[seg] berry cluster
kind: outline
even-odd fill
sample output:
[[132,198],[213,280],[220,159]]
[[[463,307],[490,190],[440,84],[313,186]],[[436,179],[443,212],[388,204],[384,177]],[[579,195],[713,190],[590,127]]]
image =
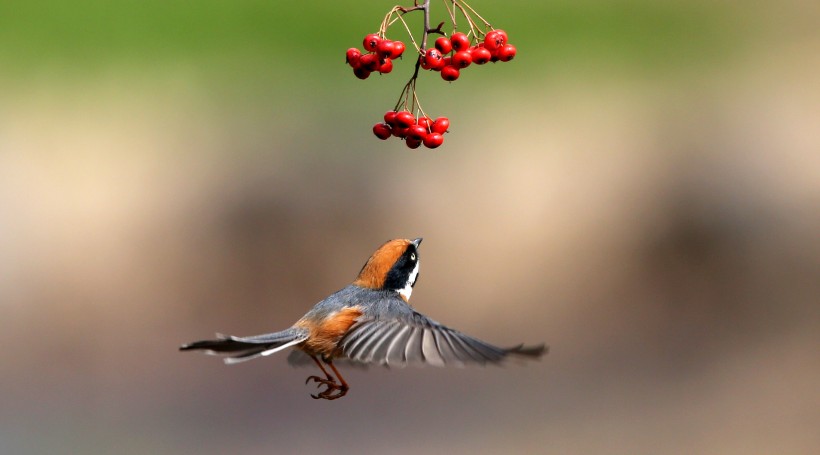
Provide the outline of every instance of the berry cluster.
[[363,41],[363,47],[366,53],[364,53],[357,48],[351,48],[346,51],[346,61],[353,69],[354,75],[360,79],[367,79],[373,71],[382,74],[390,73],[393,68],[393,64],[392,60],[401,57],[405,49],[404,43],[400,41],[391,41],[378,34],[374,33],[366,35]]
[[432,149],[439,147],[444,141],[443,135],[449,128],[449,119],[445,117],[439,117],[434,120],[424,115],[417,118],[410,112],[406,111],[388,111],[384,116],[384,123],[377,123],[373,128],[373,133],[380,139],[385,140],[392,136],[404,139],[408,148],[415,149],[424,143],[425,147]]
[[[430,0],[414,0],[414,6],[394,6],[384,18],[377,32],[366,35],[363,41],[363,50],[351,48],[346,51],[346,61],[358,79],[366,79],[374,72],[384,74],[392,72],[394,60],[402,56],[406,46],[400,41],[392,41],[386,38],[388,28],[397,23],[402,25],[409,36],[409,45],[416,57],[411,59],[415,64],[413,74],[405,85],[393,109],[384,115],[384,123],[374,124],[373,133],[384,141],[392,136],[402,139],[409,148],[414,149],[424,145],[431,149],[441,146],[450,121],[445,117],[439,117],[434,121],[424,112],[416,92],[417,80],[421,69],[439,72],[445,81],[456,81],[460,76],[460,71],[472,64],[481,65],[491,62],[512,60],[516,54],[516,48],[508,42],[507,33],[494,27],[463,0],[444,0],[444,5],[448,14],[452,32],[448,36],[442,28],[446,22],[441,22],[435,27],[430,26],[431,11]],[[416,11],[424,12],[423,27],[420,41],[414,36],[404,18],[406,14]],[[462,27],[463,32],[458,32],[457,18],[466,20],[466,27]],[[432,46],[428,46],[428,38],[432,35],[439,35]]]
[[508,44],[508,38],[506,32],[499,30],[492,30],[484,35],[484,39],[473,45],[469,36],[460,32],[453,33],[449,38],[445,36],[440,37],[435,40],[434,47],[426,50],[420,60],[420,66],[424,69],[440,72],[442,79],[453,82],[459,78],[461,70],[473,64],[479,65],[499,61],[506,62],[512,60],[516,54],[516,49],[512,44]]

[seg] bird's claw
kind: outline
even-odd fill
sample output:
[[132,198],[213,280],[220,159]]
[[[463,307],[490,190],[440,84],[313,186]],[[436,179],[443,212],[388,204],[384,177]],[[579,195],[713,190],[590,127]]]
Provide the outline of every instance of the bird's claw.
[[[317,395],[311,394],[311,397],[315,399],[319,399],[334,400],[345,396],[347,392],[347,388],[336,385],[335,387],[328,385],[327,389]],[[335,394],[332,392],[336,392]]]
[[334,386],[338,386],[338,383],[334,380],[329,378],[325,379],[314,375],[315,376],[310,376],[306,379],[305,384],[310,383],[308,382],[312,381],[316,382],[318,387],[322,385]]
[[305,382],[306,384],[311,381],[317,382],[317,387],[321,387],[321,385],[325,385],[327,388],[323,391],[315,395],[313,394],[309,395],[314,399],[319,399],[334,400],[340,398],[346,394],[348,390],[348,386],[339,383],[332,379],[326,379],[316,376],[309,376]]

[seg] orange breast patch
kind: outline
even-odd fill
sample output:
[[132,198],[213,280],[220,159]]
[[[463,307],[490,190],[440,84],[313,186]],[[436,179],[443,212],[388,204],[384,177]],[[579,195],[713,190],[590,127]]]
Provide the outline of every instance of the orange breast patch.
[[337,346],[339,341],[362,314],[362,311],[357,307],[347,307],[331,315],[318,323],[312,321],[304,320],[297,322],[296,326],[305,327],[310,331],[309,337],[300,348],[309,354],[332,358],[338,355]]

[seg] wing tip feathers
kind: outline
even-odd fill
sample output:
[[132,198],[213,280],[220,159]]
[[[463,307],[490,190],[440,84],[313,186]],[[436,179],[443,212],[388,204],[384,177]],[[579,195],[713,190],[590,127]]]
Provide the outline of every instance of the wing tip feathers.
[[538,345],[526,346],[523,343],[516,346],[509,348],[505,350],[507,354],[512,354],[518,356],[535,358],[539,358],[548,353],[550,348],[546,344],[542,343]]

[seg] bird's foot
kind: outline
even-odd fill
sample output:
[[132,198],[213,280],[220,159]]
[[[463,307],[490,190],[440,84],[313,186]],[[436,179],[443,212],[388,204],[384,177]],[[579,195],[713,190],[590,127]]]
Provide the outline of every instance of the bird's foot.
[[345,396],[349,388],[346,384],[340,384],[330,377],[326,379],[316,376],[311,376],[306,379],[306,383],[312,381],[317,383],[319,387],[324,384],[327,388],[323,391],[315,395],[311,393],[311,397],[315,399],[319,399],[334,400]]
[[345,396],[348,390],[348,386],[342,385],[337,384],[332,386],[328,384],[327,389],[317,395],[310,394],[313,399],[319,399],[334,400]]
[[311,381],[318,383],[319,385],[336,386],[339,384],[331,377],[326,378],[322,378],[318,376],[313,375],[306,378],[305,385]]

